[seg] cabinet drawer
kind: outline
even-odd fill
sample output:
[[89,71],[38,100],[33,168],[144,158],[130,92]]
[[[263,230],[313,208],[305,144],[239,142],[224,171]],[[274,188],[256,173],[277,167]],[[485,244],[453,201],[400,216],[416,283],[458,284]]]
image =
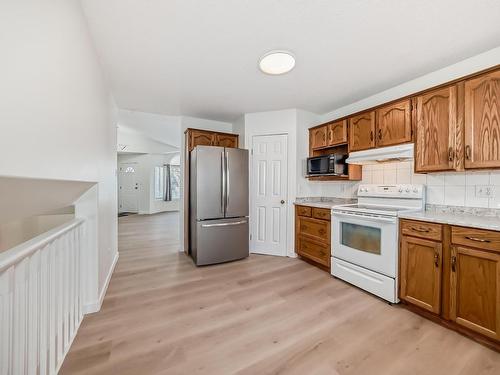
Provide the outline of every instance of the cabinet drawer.
[[319,208],[312,208],[312,217],[319,219],[331,221],[331,212],[329,209]]
[[299,216],[311,217],[312,213],[312,209],[311,207],[303,206],[296,206],[296,211]]
[[442,237],[442,224],[437,224],[419,221],[401,220],[401,233],[404,235],[429,239],[437,241],[441,241]]
[[315,241],[303,236],[299,237],[297,253],[300,255],[306,257],[317,262],[326,266],[330,266],[330,246],[327,244]]
[[452,243],[459,245],[467,246],[480,249],[494,251],[500,253],[500,232],[477,229],[472,228],[456,227],[452,227]]
[[299,234],[313,237],[323,242],[330,243],[330,222],[311,218],[299,217]]

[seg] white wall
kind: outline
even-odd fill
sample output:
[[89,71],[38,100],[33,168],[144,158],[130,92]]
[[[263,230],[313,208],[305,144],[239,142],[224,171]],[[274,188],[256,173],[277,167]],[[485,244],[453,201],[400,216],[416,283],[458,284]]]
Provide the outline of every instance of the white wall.
[[185,135],[184,133],[187,128],[203,129],[231,133],[234,131],[231,123],[203,119],[185,116],[181,117],[181,127],[180,131],[181,137],[181,149],[180,162],[181,182],[180,197],[181,195],[180,204],[180,223],[179,227],[180,233],[181,251],[184,247],[184,208],[183,204],[184,196],[184,188],[183,184],[184,180],[185,148]]
[[500,64],[500,47],[464,60],[457,63],[436,71],[414,79],[374,95],[348,105],[331,111],[321,116],[321,122],[325,122],[339,118],[372,107],[433,87]]
[[119,125],[117,131],[117,152],[140,153],[163,153],[179,151],[179,148],[153,139],[137,131]]
[[149,138],[180,149],[181,145],[181,136],[180,132],[181,122],[181,116],[171,116],[120,109],[118,111],[118,124],[123,127],[134,130],[143,134]]
[[245,144],[245,114],[237,119],[233,122],[233,133],[238,134],[239,136],[239,144],[240,148],[244,148]]
[[97,182],[96,209],[98,255],[99,275],[97,285],[98,293],[102,291],[113,261],[117,253],[116,182],[116,127],[114,119],[114,107],[91,40],[79,0],[22,0],[22,1],[0,1],[0,32],[3,52],[0,65],[0,175],[87,181]]
[[178,211],[180,207],[180,200],[169,201],[157,200],[154,196],[154,168],[157,166],[162,166],[171,162],[171,160],[179,154],[178,152],[170,154],[146,154],[142,155],[132,154],[122,154],[118,155],[118,164],[123,163],[137,163],[136,174],[136,180],[138,184],[138,203],[139,214],[151,214],[169,211]]

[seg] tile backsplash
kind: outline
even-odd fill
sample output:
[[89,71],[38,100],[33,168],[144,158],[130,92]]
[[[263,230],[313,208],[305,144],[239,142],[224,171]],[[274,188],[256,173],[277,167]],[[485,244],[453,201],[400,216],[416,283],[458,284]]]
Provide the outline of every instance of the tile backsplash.
[[444,205],[491,208],[500,209],[500,171],[476,171],[423,174],[415,174],[413,171],[413,162],[404,162],[377,164],[363,166],[363,178],[362,183],[384,184],[405,183],[423,184],[427,186],[427,204]]
[[[435,205],[444,205],[500,209],[500,170],[494,171],[476,171],[417,174],[413,173],[413,161],[397,162],[368,165],[363,165],[363,178],[361,182],[330,182],[308,181],[298,186],[297,193],[299,197],[314,196],[335,197],[348,198],[355,197],[359,183],[374,184],[424,184],[427,188],[427,203]],[[485,192],[490,192],[489,197]]]

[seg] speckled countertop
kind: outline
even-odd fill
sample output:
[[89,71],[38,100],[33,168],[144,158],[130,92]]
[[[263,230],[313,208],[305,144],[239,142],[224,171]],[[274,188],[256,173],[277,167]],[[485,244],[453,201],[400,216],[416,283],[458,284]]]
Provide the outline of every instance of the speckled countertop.
[[358,199],[346,198],[324,197],[306,197],[302,198],[296,198],[294,205],[301,205],[314,207],[331,209],[333,207],[341,205],[356,203]]
[[460,226],[499,231],[500,231],[500,210],[492,209],[472,208],[449,206],[443,206],[427,205],[426,210],[424,211],[419,211],[400,213],[399,218],[408,219]]

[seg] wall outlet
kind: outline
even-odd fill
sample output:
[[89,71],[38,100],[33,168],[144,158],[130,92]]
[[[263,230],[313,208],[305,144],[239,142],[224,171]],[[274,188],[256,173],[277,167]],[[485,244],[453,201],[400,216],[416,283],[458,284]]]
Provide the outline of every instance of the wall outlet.
[[495,197],[495,191],[494,186],[484,185],[476,185],[475,190],[475,196],[478,198],[491,198]]

